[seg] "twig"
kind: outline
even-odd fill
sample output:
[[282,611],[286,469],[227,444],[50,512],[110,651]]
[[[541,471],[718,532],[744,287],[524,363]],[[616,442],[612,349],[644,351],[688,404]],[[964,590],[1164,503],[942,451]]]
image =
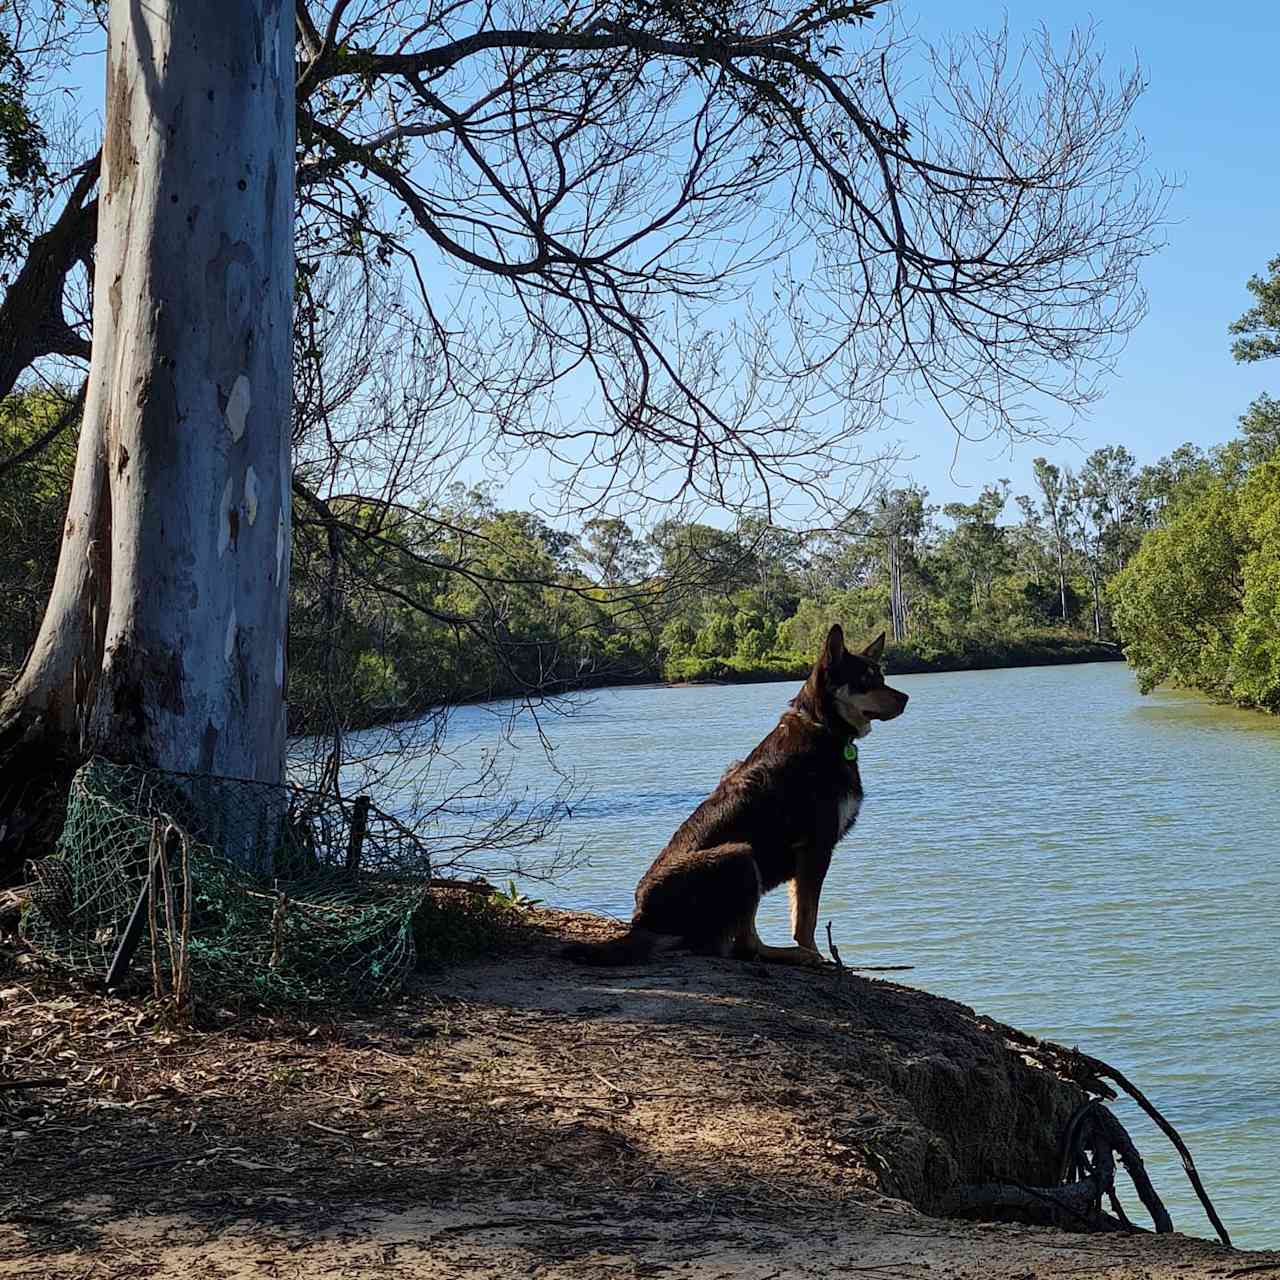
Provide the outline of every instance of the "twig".
[[846,965],[841,958],[832,936],[832,923],[829,919],[826,925],[826,934],[829,950],[837,970],[837,977],[850,972],[896,972],[912,970],[915,966],[910,964],[894,965]]
[[547,1225],[571,1227],[593,1225],[599,1222],[604,1215],[600,1213],[588,1213],[572,1217],[514,1217],[485,1220],[443,1227],[432,1234],[428,1239],[428,1243],[450,1236],[468,1234],[477,1231],[499,1230],[514,1227],[543,1226]]
[[337,1128],[311,1120],[305,1122],[307,1126],[317,1130],[323,1132],[349,1140],[352,1138],[352,1134]]
[[832,928],[832,923],[829,919],[826,925],[826,934],[829,951],[836,966],[838,975],[842,977],[846,970],[833,939]]
[[498,892],[497,887],[482,879],[469,880],[441,877],[433,877],[426,882],[427,887],[433,889],[450,889],[463,890],[482,895],[491,895]]
[[30,1079],[0,1080],[0,1091],[42,1088],[58,1088],[65,1087],[68,1082],[66,1078],[28,1078]]
[[593,1076],[594,1076],[610,1090],[624,1098],[628,1106],[633,1105],[633,1099],[630,1093],[609,1081],[606,1077],[594,1068],[588,1068]]

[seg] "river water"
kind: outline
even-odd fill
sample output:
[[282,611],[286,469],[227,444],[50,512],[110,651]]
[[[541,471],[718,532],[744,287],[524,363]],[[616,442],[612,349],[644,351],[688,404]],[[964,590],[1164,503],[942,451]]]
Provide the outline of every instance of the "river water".
[[[1092,1052],[1130,1075],[1182,1133],[1237,1245],[1280,1247],[1280,868],[1280,721],[1161,691],[1144,699],[1121,663],[893,677],[912,700],[903,718],[878,726],[860,747],[866,797],[857,825],[837,850],[820,909],[847,964],[912,964],[901,979],[1034,1033]],[[550,903],[629,917],[634,884],[670,834],[720,777],[770,729],[793,690],[787,684],[615,689],[583,696],[572,715],[550,724],[557,763],[581,789],[562,835],[584,846],[588,860],[552,885],[523,886]],[[1131,1104],[1119,1108],[1180,1231],[1212,1236],[1170,1146]],[[517,720],[509,747],[514,791],[546,792],[553,778],[533,724]],[[501,722],[490,707],[458,711],[449,732],[461,770],[498,742]],[[761,934],[768,942],[787,942],[786,893],[777,892],[761,908]],[[1143,1211],[1132,1194],[1127,1203],[1138,1222]]]

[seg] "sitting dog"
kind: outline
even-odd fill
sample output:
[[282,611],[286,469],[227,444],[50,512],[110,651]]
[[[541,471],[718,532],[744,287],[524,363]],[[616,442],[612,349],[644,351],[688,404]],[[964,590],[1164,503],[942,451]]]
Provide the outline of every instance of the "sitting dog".
[[[563,954],[578,962],[599,965],[638,964],[660,949],[683,946],[697,953],[807,965],[824,963],[815,942],[819,897],[835,846],[854,823],[863,797],[856,742],[870,731],[872,720],[894,719],[905,709],[909,696],[886,686],[881,666],[885,637],[883,633],[859,654],[847,651],[840,626],[832,626],[811,674],[774,729],[745,760],[730,767],[713,792],[680,827],[640,881],[636,891],[636,908],[628,933],[612,942],[571,944]],[[754,920],[762,895],[785,882],[791,889],[793,948],[762,944]]]

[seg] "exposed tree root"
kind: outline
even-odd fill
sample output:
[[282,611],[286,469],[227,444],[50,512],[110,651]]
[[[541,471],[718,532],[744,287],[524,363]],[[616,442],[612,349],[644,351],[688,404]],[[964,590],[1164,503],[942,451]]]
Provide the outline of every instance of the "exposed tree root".
[[[1177,1130],[1123,1073],[1096,1057],[1048,1040],[1041,1040],[1013,1028],[985,1019],[985,1024],[1005,1035],[1022,1053],[1095,1095],[1113,1100],[1119,1095],[1105,1081],[1113,1081],[1139,1105],[1171,1142],[1179,1154],[1185,1172],[1221,1242],[1230,1248],[1232,1242],[1202,1183],[1189,1150]],[[1107,1146],[1119,1156],[1160,1232],[1173,1230],[1167,1214],[1147,1179],[1140,1155],[1115,1117],[1095,1100],[1079,1111],[1065,1134],[1063,1180],[1083,1166],[1073,1153],[1092,1149],[1091,1140]],[[1115,1206],[1113,1187],[1103,1187]],[[1104,1174],[1091,1165],[1098,1178],[1105,1180]],[[1127,1221],[1120,1210],[1122,1224]]]
[[[1126,1130],[1111,1112],[1094,1098],[1075,1111],[1063,1136],[1062,1184],[1054,1187],[1032,1187],[1021,1184],[986,1184],[962,1188],[956,1193],[950,1206],[952,1213],[988,1215],[1013,1210],[1026,1217],[1056,1225],[1095,1231],[1137,1231],[1122,1209],[1115,1188],[1116,1156],[1120,1159],[1158,1233],[1172,1232],[1172,1220],[1145,1172],[1142,1159]],[[1116,1216],[1107,1215],[1101,1207],[1106,1196]]]

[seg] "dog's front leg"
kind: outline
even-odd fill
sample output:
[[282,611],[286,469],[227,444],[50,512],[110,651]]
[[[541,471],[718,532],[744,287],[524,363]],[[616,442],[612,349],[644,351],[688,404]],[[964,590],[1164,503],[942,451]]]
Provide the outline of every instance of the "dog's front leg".
[[796,878],[789,885],[791,905],[791,920],[793,937],[799,946],[811,951],[817,951],[816,934],[820,893],[830,861],[830,853],[824,857],[817,855],[802,855],[798,861]]

